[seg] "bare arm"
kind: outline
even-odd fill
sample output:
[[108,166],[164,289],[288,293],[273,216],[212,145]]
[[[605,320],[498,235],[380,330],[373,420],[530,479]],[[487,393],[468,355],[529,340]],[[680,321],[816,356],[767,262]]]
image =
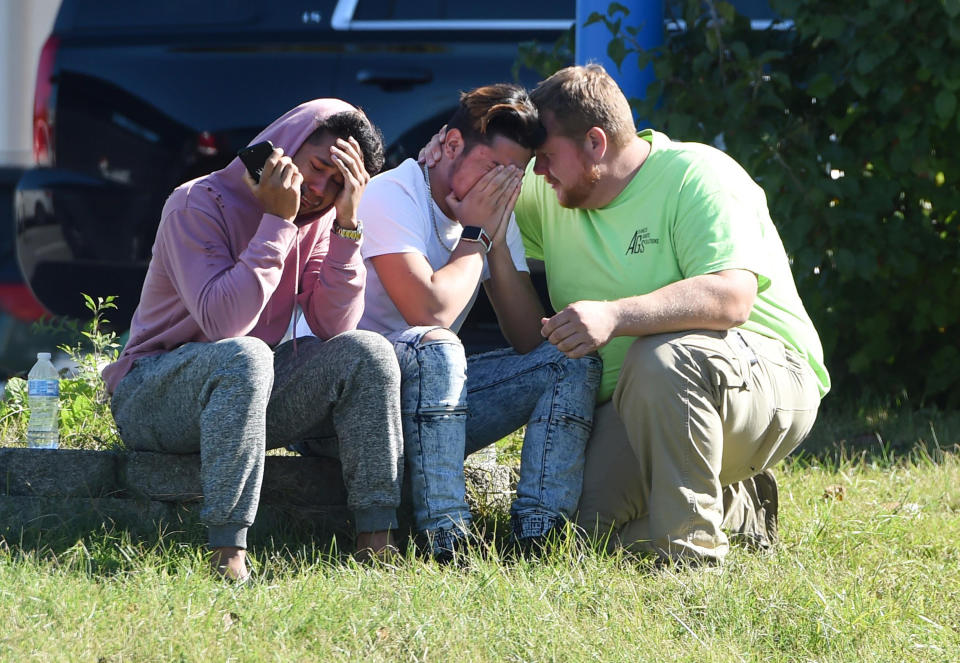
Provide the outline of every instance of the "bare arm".
[[543,340],[540,331],[544,312],[528,272],[519,271],[514,264],[506,237],[514,207],[521,188],[521,180],[517,179],[514,189],[503,212],[503,220],[493,238],[491,251],[486,255],[490,276],[484,283],[485,290],[495,312],[504,337],[517,352],[526,353],[537,347]]
[[[447,263],[435,271],[424,255],[417,253],[392,253],[372,257],[371,262],[392,301],[407,323],[413,325],[435,325],[450,327],[469,304],[481,276],[483,263],[483,248],[480,243],[461,241],[453,251]],[[498,167],[489,171],[478,180],[461,201],[452,192],[447,198],[448,203],[463,224],[480,226],[492,237],[496,236],[502,224],[503,212],[521,175],[514,167]]]
[[607,302],[597,301],[581,301],[572,303],[554,316],[543,320],[542,335],[570,357],[580,357],[596,350],[617,336],[644,336],[666,332],[700,329],[725,330],[739,325],[747,320],[757,294],[757,280],[755,274],[746,270],[734,269],[683,279],[646,294]]
[[484,281],[485,290],[497,316],[504,337],[517,352],[526,353],[537,347],[544,340],[540,332],[544,313],[542,305],[532,283],[529,273],[517,270],[508,254],[505,261],[490,259],[492,252],[487,255],[491,273],[491,278]]
[[373,257],[371,261],[388,295],[408,324],[412,326],[437,326],[450,327],[470,301],[480,277],[482,269],[482,247],[477,243],[462,242],[457,246],[446,265],[434,272],[425,256],[418,253],[399,253],[385,254]]

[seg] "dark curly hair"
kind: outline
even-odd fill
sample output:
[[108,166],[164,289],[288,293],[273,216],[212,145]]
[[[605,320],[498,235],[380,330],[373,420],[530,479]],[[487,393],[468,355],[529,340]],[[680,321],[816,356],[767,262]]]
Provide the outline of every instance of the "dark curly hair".
[[324,134],[328,133],[340,138],[346,139],[351,136],[357,140],[363,156],[365,170],[372,176],[380,172],[384,163],[384,154],[383,137],[380,129],[373,125],[361,110],[339,112],[330,116],[321,122],[311,135],[307,137],[306,142],[317,143],[323,140]]

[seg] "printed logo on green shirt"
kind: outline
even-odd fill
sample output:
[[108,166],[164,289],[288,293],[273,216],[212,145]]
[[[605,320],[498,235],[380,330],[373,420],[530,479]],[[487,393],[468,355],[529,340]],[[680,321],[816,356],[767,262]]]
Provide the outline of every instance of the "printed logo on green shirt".
[[660,239],[651,237],[650,231],[646,227],[635,231],[631,241],[625,253],[626,254],[633,253],[631,254],[644,253],[646,245],[655,245],[660,243]]

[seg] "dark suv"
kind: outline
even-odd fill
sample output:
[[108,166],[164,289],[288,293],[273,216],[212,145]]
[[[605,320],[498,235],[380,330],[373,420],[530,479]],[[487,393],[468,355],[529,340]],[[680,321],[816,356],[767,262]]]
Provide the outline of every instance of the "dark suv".
[[[552,43],[573,24],[576,0],[486,0],[477,3],[454,0],[170,0],[132,3],[127,0],[63,0],[53,31],[41,53],[34,108],[34,149],[38,166],[26,172],[16,190],[16,248],[23,277],[40,303],[56,316],[86,317],[81,292],[94,296],[119,295],[118,310],[109,315],[119,330],[125,329],[137,305],[162,205],[169,192],[182,182],[224,166],[255,134],[286,110],[309,98],[334,96],[363,107],[385,135],[389,168],[416,152],[451,113],[461,90],[511,78],[519,41]],[[465,342],[479,334],[478,345],[501,342],[489,305],[482,298],[464,328]],[[520,70],[518,82],[531,87],[539,78],[533,71]],[[765,5],[762,0],[740,0],[739,5]]]
[[[52,33],[42,50],[35,101],[34,146],[38,166],[24,174],[16,190],[16,246],[22,273],[39,301],[55,315],[82,317],[86,313],[80,293],[119,296],[119,309],[110,316],[121,330],[127,326],[137,304],[163,202],[175,185],[224,166],[253,136],[283,112],[306,99],[333,95],[362,107],[383,132],[388,150],[387,168],[414,154],[450,115],[461,90],[496,81],[511,80],[518,40],[554,41],[572,23],[574,0],[523,2],[494,1],[286,0],[270,3],[259,0],[169,0],[153,3],[131,3],[126,0],[64,0]],[[534,85],[537,76],[530,70],[521,75],[521,84]]]

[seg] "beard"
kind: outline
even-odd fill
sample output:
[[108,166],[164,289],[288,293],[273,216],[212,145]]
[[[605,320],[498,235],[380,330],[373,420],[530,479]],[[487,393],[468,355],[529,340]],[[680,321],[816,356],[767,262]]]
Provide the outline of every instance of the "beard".
[[562,187],[557,191],[558,201],[562,207],[571,209],[582,207],[585,201],[588,200],[595,189],[601,178],[599,166],[595,164],[587,164],[582,156],[580,160],[584,168],[582,173],[578,180],[572,185],[568,187]]

